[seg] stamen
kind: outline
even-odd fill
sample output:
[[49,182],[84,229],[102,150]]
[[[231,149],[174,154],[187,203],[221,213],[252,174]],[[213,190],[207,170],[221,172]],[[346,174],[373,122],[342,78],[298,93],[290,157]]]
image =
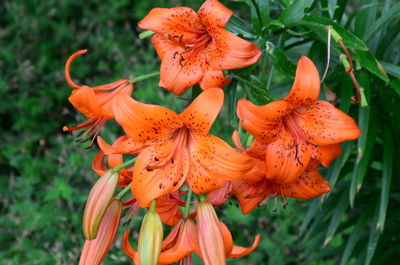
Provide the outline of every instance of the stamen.
[[80,86],[73,82],[70,75],[70,66],[72,62],[73,62],[75,58],[87,52],[86,48],[85,50],[80,50],[71,55],[68,59],[65,66],[65,74],[66,80],[70,87],[76,89],[80,88]]

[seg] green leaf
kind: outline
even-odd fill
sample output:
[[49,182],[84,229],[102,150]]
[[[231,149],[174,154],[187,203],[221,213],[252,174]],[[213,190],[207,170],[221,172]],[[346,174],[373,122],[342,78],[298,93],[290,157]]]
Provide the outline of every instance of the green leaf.
[[278,19],[283,24],[288,27],[298,22],[303,18],[305,14],[304,10],[309,7],[313,4],[314,0],[296,0],[291,3],[281,14]]
[[352,53],[353,59],[354,60],[358,61],[362,67],[364,67],[370,72],[381,79],[386,82],[389,82],[389,77],[388,77],[386,72],[383,67],[382,67],[378,61],[370,51],[363,51],[359,50]]
[[233,15],[228,22],[228,23],[225,28],[235,34],[243,36],[245,38],[252,39],[256,39],[257,37],[255,36],[256,34],[252,27],[249,27],[247,22],[246,22],[240,18],[234,15]]
[[[360,177],[359,174],[361,173],[359,170],[360,163],[362,159],[369,161],[369,156],[366,157],[364,156],[369,132],[370,114],[370,107],[362,107],[361,105],[359,106],[358,125],[362,134],[357,140],[357,157],[356,161],[354,165],[352,177],[351,184],[349,192],[349,199],[351,208],[353,208],[355,195],[358,190],[361,187],[357,187],[357,181]],[[367,73],[363,72],[364,73],[360,73],[359,80],[360,85],[364,88],[365,95],[368,102],[370,99],[371,90],[370,85],[370,80]],[[374,138],[373,142],[376,140]]]
[[[351,152],[352,152],[354,143],[352,142],[346,142],[340,146],[342,146],[342,153],[334,162],[328,169],[327,178],[329,181],[332,188],[333,189],[336,183],[342,169],[344,165],[350,156]],[[328,197],[330,193],[329,193],[324,196]]]
[[374,215],[373,219],[373,223],[371,226],[371,228],[368,243],[367,247],[367,251],[364,265],[369,265],[371,262],[375,252],[376,247],[378,243],[380,235],[380,233],[376,228],[379,212],[379,207],[376,207],[375,215]]
[[341,219],[348,206],[348,202],[346,199],[346,193],[343,192],[336,207],[330,222],[325,238],[323,245],[324,248],[329,242],[330,242],[334,235],[341,221]]
[[[366,45],[362,40],[352,33],[345,29],[345,28],[329,19],[324,17],[314,16],[309,15],[304,17],[299,23],[299,24],[304,26],[313,31],[317,35],[319,39],[325,43],[327,43],[327,27],[332,26],[335,31],[343,38],[343,41],[347,48],[352,49],[363,51],[367,51],[369,49]],[[339,48],[336,43],[334,47]]]
[[386,14],[382,16],[370,27],[368,29],[364,35],[364,39],[367,43],[368,42],[380,31],[392,20],[399,17],[400,11],[400,3],[398,3],[390,8],[390,11],[386,13]]
[[370,160],[372,152],[376,143],[376,138],[378,130],[378,118],[375,117],[371,118],[370,116],[369,121],[370,119],[368,131],[362,130],[363,134],[360,139],[366,135],[366,140],[361,159],[354,164],[353,175],[351,183],[350,192],[350,202],[352,207],[355,205],[353,205],[356,193],[360,190],[363,184],[364,178],[368,169],[370,165]]
[[362,235],[367,224],[369,213],[368,215],[368,211],[365,211],[361,217],[360,217],[355,225],[352,229],[353,230],[348,240],[347,241],[340,263],[340,265],[346,265],[353,251],[356,244]]
[[393,143],[393,136],[391,130],[388,126],[384,126],[383,146],[384,150],[383,157],[383,166],[382,181],[379,211],[379,216],[378,221],[376,225],[376,229],[383,232],[386,218],[387,207],[390,194],[390,189],[392,172],[394,148]]
[[387,73],[399,79],[400,79],[400,66],[387,62],[381,62],[381,64]]
[[299,236],[301,237],[303,235],[312,219],[314,217],[318,210],[319,204],[319,199],[313,199],[309,207],[305,217],[304,217],[303,221],[299,230]]
[[285,74],[288,78],[293,79],[294,79],[295,72],[296,66],[288,60],[288,59],[284,52],[281,48],[277,47],[272,43],[267,41],[266,46],[267,53],[271,56],[273,64],[276,69],[283,74]]

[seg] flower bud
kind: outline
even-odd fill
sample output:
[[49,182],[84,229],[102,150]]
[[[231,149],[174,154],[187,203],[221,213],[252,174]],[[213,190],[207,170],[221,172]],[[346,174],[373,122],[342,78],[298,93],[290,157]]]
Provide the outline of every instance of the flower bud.
[[109,205],[99,225],[98,234],[96,238],[91,240],[86,240],[80,258],[79,265],[99,265],[102,261],[112,245],[115,240],[120,222],[120,219],[122,211],[122,202],[118,200],[114,199]]
[[144,217],[140,231],[138,245],[138,250],[140,262],[141,265],[157,265],[160,254],[163,238],[163,229],[161,221],[159,216],[154,207],[148,211]]
[[98,180],[93,187],[89,195],[86,205],[83,220],[83,230],[85,238],[90,240],[96,238],[101,220],[107,209],[113,197],[119,177],[119,173],[115,172],[111,170],[107,170]]
[[224,240],[222,231],[219,220],[213,207],[210,203],[204,200],[198,205],[197,212],[197,229],[199,241],[200,252],[205,265],[226,265],[226,254]]

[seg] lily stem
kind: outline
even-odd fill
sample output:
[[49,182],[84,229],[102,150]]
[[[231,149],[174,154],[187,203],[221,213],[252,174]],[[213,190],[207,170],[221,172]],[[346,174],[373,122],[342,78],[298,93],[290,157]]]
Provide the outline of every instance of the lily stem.
[[121,164],[122,165],[117,166],[112,169],[114,172],[118,172],[122,169],[130,166],[133,165],[136,160],[136,157],[132,159]]
[[186,218],[188,217],[190,208],[191,201],[192,195],[192,191],[189,187],[188,193],[186,199],[186,203],[185,207],[183,211],[183,217]]
[[131,184],[130,184],[121,191],[117,194],[116,198],[117,200],[121,200],[125,195],[131,188]]
[[154,72],[152,73],[146,74],[136,77],[135,77],[129,81],[132,83],[135,83],[141,81],[154,77],[158,76],[161,74],[158,72]]
[[153,200],[151,203],[151,205],[149,211],[150,211],[154,212],[156,208],[156,200]]

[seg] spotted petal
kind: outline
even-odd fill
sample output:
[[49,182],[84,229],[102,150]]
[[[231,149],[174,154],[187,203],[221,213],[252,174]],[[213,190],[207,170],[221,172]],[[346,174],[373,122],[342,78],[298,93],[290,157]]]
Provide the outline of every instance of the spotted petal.
[[297,120],[300,127],[309,137],[311,141],[316,144],[325,145],[335,144],[355,139],[361,136],[361,133],[355,121],[349,116],[326,101],[317,101],[314,105],[304,108],[298,108],[298,112],[299,114]]

